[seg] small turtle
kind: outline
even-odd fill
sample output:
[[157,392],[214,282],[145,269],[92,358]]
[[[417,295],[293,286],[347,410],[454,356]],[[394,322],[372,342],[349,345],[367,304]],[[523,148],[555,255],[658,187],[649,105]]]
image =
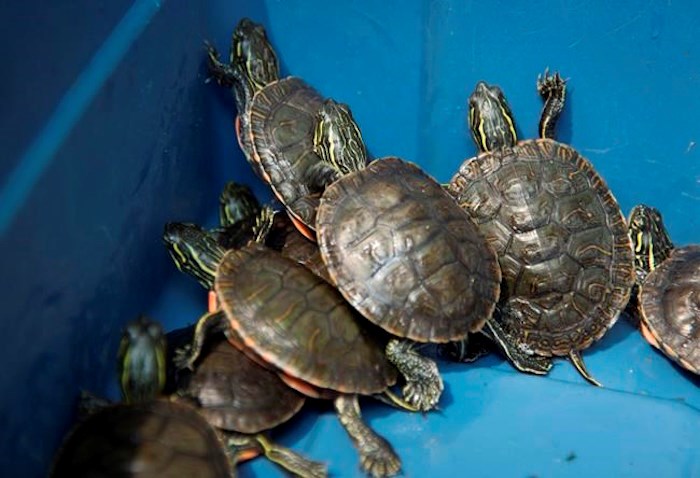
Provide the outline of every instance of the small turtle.
[[442,186],[415,165],[395,157],[377,159],[368,165],[361,133],[346,105],[327,99],[319,113],[314,145],[320,157],[336,170],[340,178],[325,189],[317,213],[318,245],[332,281],[348,301],[369,320],[398,338],[387,344],[387,355],[407,380],[403,395],[409,403],[425,411],[435,407],[444,388],[436,363],[414,352],[412,342],[442,343],[464,339],[469,332],[479,331],[487,318],[491,316],[498,298],[501,278],[496,255],[470,217],[458,207]]
[[684,368],[696,374],[700,374],[700,246],[696,245],[674,248],[663,224],[661,214],[654,208],[639,204],[632,210],[629,221],[630,233],[634,244],[639,286],[638,310],[641,321],[640,328],[644,337],[655,347]]
[[232,87],[237,107],[236,131],[241,148],[257,175],[270,185],[276,197],[287,207],[294,222],[309,239],[314,240],[314,215],[319,197],[325,186],[335,178],[334,171],[320,160],[313,149],[314,117],[324,100],[318,92],[298,77],[279,78],[279,68],[277,58],[262,26],[244,17],[239,23],[232,36],[230,60],[228,65],[222,63],[216,51],[212,46],[208,46],[209,67],[212,75],[223,86]]
[[662,217],[658,209],[640,203],[632,209],[628,218],[629,234],[634,248],[636,280],[626,312],[629,319],[632,324],[639,327],[639,288],[644,281],[649,272],[668,258],[674,246],[664,226]]
[[[166,341],[160,324],[144,317],[128,325],[122,339],[119,358],[120,382],[123,397],[128,405],[140,404],[139,412],[121,410],[121,414],[140,416],[146,413],[169,413],[178,411],[187,415],[194,414],[191,406],[195,406],[208,423],[218,430],[218,437],[224,441],[227,453],[235,464],[263,454],[271,461],[299,477],[322,478],[328,476],[325,465],[311,461],[291,450],[273,443],[262,433],[287,421],[299,411],[306,398],[286,386],[277,375],[256,364],[221,338],[211,343],[200,359],[196,374],[177,375],[176,394],[156,400],[162,389],[166,372],[165,353]],[[117,406],[86,394],[81,406],[104,420],[105,409],[109,418]],[[147,418],[147,426],[153,426],[158,420]],[[138,434],[142,431],[119,430],[124,433],[130,431]],[[180,336],[181,342],[187,338]],[[169,433],[165,438],[172,439]]]
[[[88,415],[69,433],[58,452],[53,464],[50,476],[56,478],[83,476],[151,478],[159,477],[195,477],[228,478],[236,475],[232,460],[219,434],[194,408],[185,404],[155,399],[165,376],[164,366],[165,344],[160,326],[141,319],[137,324],[130,326],[122,342],[120,363],[122,396],[139,401],[106,406]],[[140,331],[141,324],[147,327]]]
[[472,136],[480,152],[479,156],[465,161],[451,180],[448,190],[464,210],[470,213],[498,254],[503,280],[497,316],[486,327],[517,369],[534,373],[546,373],[551,365],[551,356],[568,356],[581,374],[591,383],[599,385],[586,370],[580,352],[602,337],[615,322],[628,301],[634,278],[633,254],[625,220],[615,199],[603,180],[590,163],[571,147],[553,140],[556,121],[564,105],[565,83],[558,74],[552,75],[546,73],[538,79],[538,90],[545,102],[540,121],[540,139],[518,141],[514,118],[502,92],[498,87],[479,82],[469,100],[468,122]]
[[[198,322],[191,346],[184,348],[176,359],[180,368],[192,368],[208,335],[215,331],[224,331],[231,342],[250,357],[274,371],[291,387],[310,397],[333,399],[340,420],[360,453],[362,468],[373,476],[391,476],[400,470],[400,461],[390,444],[367,426],[361,419],[357,395],[388,393],[388,388],[396,382],[396,370],[386,358],[378,334],[369,332],[356,314],[331,285],[301,265],[262,245],[265,233],[257,231],[256,240],[237,250],[211,249],[207,269],[216,264],[214,288],[222,310],[206,314]],[[270,227],[269,213],[262,228]]]

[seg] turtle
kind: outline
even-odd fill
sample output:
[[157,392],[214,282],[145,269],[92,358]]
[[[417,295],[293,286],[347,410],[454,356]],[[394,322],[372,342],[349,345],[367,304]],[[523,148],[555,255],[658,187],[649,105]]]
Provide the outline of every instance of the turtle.
[[379,158],[368,164],[361,133],[348,106],[328,98],[318,113],[314,144],[319,156],[338,172],[339,179],[327,186],[322,195],[316,217],[317,240],[322,257],[333,283],[349,303],[370,321],[394,336],[387,346],[387,355],[407,379],[403,395],[412,405],[428,411],[437,405],[444,386],[435,362],[418,354],[415,349],[415,343],[443,343],[464,339],[469,332],[478,332],[494,310],[499,294],[501,276],[496,255],[475,223],[435,180],[413,163],[394,157]]
[[[120,346],[119,359],[120,384],[123,397],[127,405],[139,404],[156,414],[165,409],[192,415],[192,407],[217,431],[218,438],[225,444],[227,454],[234,464],[262,455],[296,476],[311,478],[323,478],[327,476],[326,465],[309,460],[289,449],[270,441],[263,433],[287,421],[299,412],[305,401],[305,397],[286,386],[277,375],[258,365],[229,344],[223,336],[211,341],[200,358],[196,374],[176,374],[174,388],[168,397],[162,396],[165,375],[173,368],[166,361],[166,338],[159,323],[143,316],[126,326]],[[82,411],[94,415],[116,407],[106,400],[84,394],[81,403]],[[193,330],[191,326],[188,334],[174,333],[180,343],[190,338]],[[173,407],[161,405],[157,402],[173,402]],[[151,427],[156,423],[153,419],[147,419]],[[166,439],[173,439],[169,434]]]
[[[83,476],[106,477],[200,477],[225,478],[236,476],[233,460],[219,434],[194,408],[186,404],[156,399],[158,389],[164,381],[165,345],[160,326],[142,319],[136,324],[128,328],[122,343],[120,361],[122,396],[133,401],[105,406],[92,412],[75,426],[66,437],[53,462],[50,476],[56,478]],[[145,324],[145,329],[138,328]]]
[[629,234],[634,250],[636,279],[628,306],[626,310],[628,319],[634,326],[639,327],[639,288],[650,271],[668,258],[674,246],[664,225],[662,215],[658,209],[644,204],[638,204],[632,208],[628,217]]
[[222,63],[215,48],[208,44],[208,63],[211,74],[220,85],[232,88],[237,108],[236,130],[241,149],[258,176],[269,185],[277,198],[288,210],[292,219],[302,233],[311,240],[315,240],[313,229],[315,222],[313,217],[320,194],[328,183],[335,179],[335,172],[319,159],[313,148],[313,131],[315,114],[322,104],[323,98],[320,93],[300,78],[292,76],[280,79],[277,57],[262,25],[253,22],[244,17],[233,31],[229,64]]
[[538,91],[544,101],[539,128],[539,138],[518,141],[515,123],[509,106],[500,87],[479,81],[469,99],[468,126],[479,151],[478,156],[464,161],[449,183],[448,191],[461,207],[471,215],[497,252],[503,279],[497,312],[485,328],[520,371],[547,374],[553,356],[568,356],[582,376],[592,384],[601,385],[587,371],[580,352],[602,337],[614,324],[628,301],[634,280],[633,254],[625,219],[613,194],[591,163],[573,148],[554,139],[556,124],[565,102],[565,80],[557,73],[551,75],[548,70],[537,80]]
[[195,368],[195,363],[208,336],[222,330],[231,343],[262,365],[276,372],[291,387],[308,396],[324,399],[332,399],[340,420],[359,452],[362,469],[373,476],[390,476],[400,471],[400,459],[388,442],[362,422],[357,395],[372,395],[384,393],[397,381],[397,371],[384,354],[383,340],[378,331],[372,331],[331,285],[300,264],[263,245],[265,233],[270,226],[272,217],[267,213],[261,220],[261,229],[256,231],[256,239],[240,249],[206,248],[209,256],[207,268],[215,271],[214,289],[221,309],[204,315],[197,323],[192,343],[181,349],[175,359],[179,368]]
[[661,213],[655,208],[641,204],[633,207],[629,220],[630,235],[635,246],[635,257],[639,290],[637,305],[641,332],[647,341],[685,369],[700,375],[700,291],[700,245],[690,245],[682,247],[674,247],[664,226]]

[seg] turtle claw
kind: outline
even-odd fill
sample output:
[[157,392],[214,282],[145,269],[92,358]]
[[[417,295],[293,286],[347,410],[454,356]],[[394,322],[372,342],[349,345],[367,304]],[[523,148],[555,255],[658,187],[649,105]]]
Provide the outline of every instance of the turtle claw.
[[360,458],[361,469],[370,476],[376,478],[393,476],[399,473],[401,469],[401,463],[399,458],[394,452],[387,442],[384,442],[370,450],[363,452]]
[[538,75],[537,82],[537,88],[539,95],[546,99],[554,92],[563,93],[567,79],[563,79],[557,71],[551,76],[547,67],[542,75]]
[[192,352],[192,348],[189,344],[175,350],[173,361],[174,364],[178,370],[183,370],[187,369],[193,371],[196,358]]
[[409,405],[421,411],[429,411],[437,408],[438,403],[444,387],[441,377],[438,382],[423,382],[415,381],[407,382],[403,389],[403,398]]

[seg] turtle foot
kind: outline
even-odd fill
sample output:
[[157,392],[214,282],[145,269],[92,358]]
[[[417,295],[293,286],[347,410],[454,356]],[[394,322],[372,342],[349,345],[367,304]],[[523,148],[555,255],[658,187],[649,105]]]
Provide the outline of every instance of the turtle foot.
[[173,361],[174,364],[178,370],[194,370],[194,364],[196,357],[192,352],[192,348],[189,344],[182,347],[177,349],[176,349],[174,354]]
[[232,73],[231,67],[221,62],[219,53],[213,45],[207,41],[204,41],[207,52],[208,65],[208,70],[211,76],[205,81],[215,80],[220,85],[224,87],[231,88],[235,82],[234,76]]
[[538,75],[537,82],[537,90],[541,97],[546,100],[549,97],[554,95],[563,96],[565,90],[566,80],[562,78],[558,72],[550,75],[549,70],[547,67],[542,75]]
[[400,459],[393,450],[389,443],[377,436],[380,441],[375,444],[370,448],[362,452],[360,458],[361,469],[368,475],[376,478],[383,477],[393,476],[399,473],[401,469],[401,463]]
[[387,357],[397,368],[406,380],[406,384],[403,388],[404,400],[410,405],[422,411],[428,411],[436,408],[437,404],[444,389],[444,384],[436,363],[432,360],[422,356],[415,351],[411,342],[407,341],[392,340],[387,345],[386,351]]

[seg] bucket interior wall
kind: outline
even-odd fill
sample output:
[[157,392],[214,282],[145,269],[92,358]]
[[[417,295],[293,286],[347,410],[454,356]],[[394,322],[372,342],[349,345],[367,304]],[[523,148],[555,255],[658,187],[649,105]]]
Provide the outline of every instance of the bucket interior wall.
[[[97,4],[80,0],[69,5],[8,3],[0,6],[0,38],[9,56],[0,83],[4,101],[0,140],[0,281],[2,288],[0,403],[0,468],[11,476],[44,477],[56,450],[75,417],[76,400],[81,389],[114,396],[115,358],[121,326],[143,312],[173,328],[193,323],[205,305],[204,291],[174,268],[160,239],[164,223],[173,219],[210,224],[216,214],[218,193],[227,180],[249,183],[263,201],[271,197],[241,156],[233,129],[235,107],[230,92],[207,80],[203,40],[209,40],[227,58],[231,32],[242,16],[264,24],[286,75],[300,75],[324,95],[349,104],[372,157],[395,155],[417,163],[439,181],[448,181],[463,160],[477,153],[466,128],[466,100],[479,79],[499,85],[507,96],[522,138],[536,137],[541,104],[534,83],[547,67],[568,78],[568,103],[557,135],[593,162],[626,213],[638,202],[659,207],[675,245],[700,242],[700,158],[698,154],[700,95],[700,6],[688,1],[557,2],[393,1],[117,1]],[[605,337],[585,353],[587,366],[606,387],[598,390],[583,382],[566,360],[558,360],[549,378],[520,375],[495,355],[469,366],[441,363],[448,387],[439,414],[411,415],[368,402],[364,416],[401,454],[405,475],[466,473],[483,476],[700,476],[696,431],[700,425],[698,381],[649,346],[623,319]],[[302,415],[278,434],[279,441],[328,464],[334,477],[359,476],[357,455],[328,406],[321,405]],[[273,466],[260,460],[242,467],[242,476],[284,476]]]

